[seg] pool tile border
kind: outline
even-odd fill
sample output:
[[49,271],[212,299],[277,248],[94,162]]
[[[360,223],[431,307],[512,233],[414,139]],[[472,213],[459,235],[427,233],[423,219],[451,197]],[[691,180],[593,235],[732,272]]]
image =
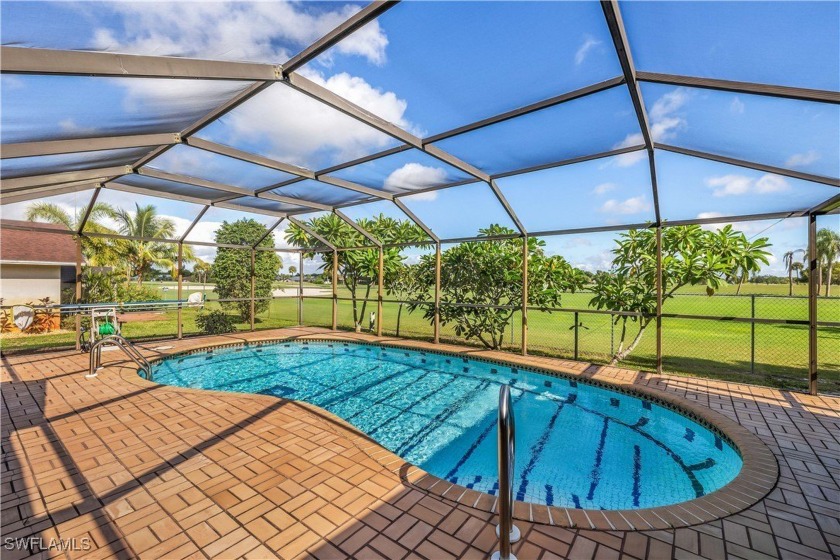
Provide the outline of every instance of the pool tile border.
[[[343,332],[334,334],[328,332],[217,344],[209,343],[182,351],[162,355],[149,362],[153,363],[215,349],[268,345],[286,342],[336,342],[395,348],[460,357],[512,367],[521,367],[535,372],[560,378],[578,380],[584,383],[645,399],[685,415],[731,443],[743,460],[742,469],[733,481],[721,488],[699,498],[673,505],[629,510],[597,510],[566,508],[515,501],[514,518],[529,522],[567,528],[614,531],[626,526],[631,530],[658,530],[688,527],[724,518],[750,508],[769,494],[776,486],[780,473],[775,455],[758,437],[739,424],[719,413],[658,389],[619,379],[603,381],[587,376],[588,368],[578,371],[568,367],[534,364],[526,357],[513,354],[488,357],[476,355],[477,349],[448,344],[442,349],[425,342],[394,338],[370,339],[364,335]],[[309,403],[294,401],[319,414],[327,416],[353,434],[356,446],[385,468],[401,477],[405,483],[419,490],[480,511],[497,514],[497,499],[493,496],[475,491],[439,478],[419,468],[386,449],[340,417]],[[179,390],[204,391],[178,387]]]

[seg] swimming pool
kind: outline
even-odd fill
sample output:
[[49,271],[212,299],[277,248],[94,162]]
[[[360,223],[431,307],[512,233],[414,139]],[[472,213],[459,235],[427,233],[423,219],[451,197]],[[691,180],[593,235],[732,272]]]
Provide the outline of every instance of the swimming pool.
[[594,509],[633,509],[668,505],[704,496],[734,480],[743,464],[736,449],[723,437],[680,414],[655,402],[570,379],[542,374],[522,368],[451,355],[389,347],[333,341],[287,342],[212,349],[162,360],[153,366],[155,382],[185,387],[272,395],[312,403],[341,417],[402,458],[432,474],[471,489],[498,495],[496,433],[499,385],[510,384],[516,425],[516,469],[513,477],[516,500],[563,507]]

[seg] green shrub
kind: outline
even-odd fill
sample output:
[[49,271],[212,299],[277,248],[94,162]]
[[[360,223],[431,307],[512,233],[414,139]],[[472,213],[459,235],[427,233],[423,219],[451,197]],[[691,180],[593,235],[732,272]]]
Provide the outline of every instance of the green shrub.
[[234,332],[236,331],[233,318],[220,309],[207,312],[202,312],[197,315],[195,320],[197,326],[202,333],[209,334],[222,334]]

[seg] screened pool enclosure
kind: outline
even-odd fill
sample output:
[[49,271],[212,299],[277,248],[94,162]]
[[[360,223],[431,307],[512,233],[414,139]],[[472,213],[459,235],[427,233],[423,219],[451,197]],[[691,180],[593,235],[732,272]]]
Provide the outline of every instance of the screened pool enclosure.
[[[499,318],[493,348],[609,363],[653,370],[704,374],[816,390],[840,391],[840,302],[829,293],[840,246],[821,243],[840,231],[840,4],[833,2],[601,2],[147,3],[63,3],[7,2],[2,4],[2,227],[77,238],[76,283],[55,309],[65,319],[63,334],[42,335],[42,348],[77,344],[85,310],[83,269],[100,267],[83,250],[86,242],[107,250],[126,240],[167,245],[177,274],[161,286],[159,301],[112,302],[162,313],[173,320],[124,325],[129,338],[168,338],[199,334],[189,293],[212,294],[213,274],[182,273],[196,262],[213,263],[220,249],[242,251],[251,261],[250,293],[205,298],[204,309],[241,309],[239,330],[301,325],[368,330],[376,334],[487,345],[457,326],[484,313]],[[501,280],[518,286],[482,300],[452,287],[464,269],[446,271],[460,248],[492,243],[505,256],[525,239],[588,274],[587,280],[549,304],[534,294],[557,287],[530,284],[528,249],[503,262]],[[750,242],[768,235],[773,245],[760,267],[739,267],[707,296],[705,279],[676,286],[667,277],[686,251],[662,246],[679,227],[717,232],[730,224]],[[644,277],[650,296],[641,307],[593,305],[599,274]],[[131,217],[150,204],[172,224],[162,232],[117,226],[96,216],[100,203]],[[616,262],[620,241],[639,231],[652,232],[648,275]],[[263,251],[279,255],[286,282],[264,293],[256,290],[255,265]],[[250,217],[264,228],[256,243],[219,241],[222,225]],[[388,282],[397,267],[426,263],[431,274],[426,290]],[[373,261],[348,294],[343,263],[352,258]],[[791,281],[775,292],[748,280],[764,267]],[[31,208],[47,203],[72,219],[65,230],[43,225],[50,217]],[[368,230],[385,217],[414,230],[408,238]],[[331,236],[326,224],[341,224],[352,233]],[[628,353],[623,353],[643,323],[649,324]],[[15,349],[20,338],[8,338],[3,351]]]

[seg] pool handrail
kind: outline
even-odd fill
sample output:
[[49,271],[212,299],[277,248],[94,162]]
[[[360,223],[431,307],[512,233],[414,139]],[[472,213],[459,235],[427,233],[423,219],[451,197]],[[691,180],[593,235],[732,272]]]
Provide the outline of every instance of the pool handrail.
[[499,497],[498,501],[499,523],[495,529],[500,542],[500,549],[492,555],[491,560],[517,560],[511,551],[511,545],[519,540],[520,532],[512,522],[513,506],[513,486],[512,475],[514,471],[515,459],[515,425],[509,386],[504,384],[500,387],[499,396],[498,423],[498,457]]
[[106,344],[112,344],[120,348],[145,374],[146,380],[152,380],[152,368],[150,364],[131,342],[120,335],[113,334],[100,339],[92,344],[90,350],[90,364],[89,371],[86,377],[91,378],[96,377],[101,366],[101,347]]

